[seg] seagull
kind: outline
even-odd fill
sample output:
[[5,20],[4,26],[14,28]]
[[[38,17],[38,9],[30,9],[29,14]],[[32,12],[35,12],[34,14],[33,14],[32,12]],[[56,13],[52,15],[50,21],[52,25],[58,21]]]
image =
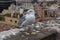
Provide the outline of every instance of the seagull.
[[35,21],[35,13],[34,9],[29,9],[26,13],[25,18],[26,19],[22,22],[20,27],[25,27],[34,23]]

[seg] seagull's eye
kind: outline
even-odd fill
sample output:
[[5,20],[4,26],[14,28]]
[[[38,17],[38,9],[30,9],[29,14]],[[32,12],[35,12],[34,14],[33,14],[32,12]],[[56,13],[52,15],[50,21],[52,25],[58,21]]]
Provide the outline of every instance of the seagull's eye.
[[28,11],[31,12],[33,11]]

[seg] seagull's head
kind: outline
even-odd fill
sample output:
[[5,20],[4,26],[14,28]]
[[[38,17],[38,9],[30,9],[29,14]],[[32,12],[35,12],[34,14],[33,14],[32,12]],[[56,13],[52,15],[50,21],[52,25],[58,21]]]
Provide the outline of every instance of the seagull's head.
[[35,11],[32,9],[30,9],[25,13],[30,14],[35,14]]

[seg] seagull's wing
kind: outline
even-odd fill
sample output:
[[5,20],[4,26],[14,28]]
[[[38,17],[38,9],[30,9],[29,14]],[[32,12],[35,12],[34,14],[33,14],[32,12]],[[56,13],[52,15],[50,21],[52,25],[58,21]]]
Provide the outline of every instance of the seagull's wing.
[[28,21],[26,20],[22,22],[21,27],[26,26],[28,23]]

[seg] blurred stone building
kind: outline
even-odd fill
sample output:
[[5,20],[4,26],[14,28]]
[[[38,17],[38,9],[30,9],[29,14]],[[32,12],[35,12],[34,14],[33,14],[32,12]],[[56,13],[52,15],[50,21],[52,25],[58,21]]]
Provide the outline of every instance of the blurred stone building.
[[9,0],[0,0],[0,13],[1,13],[3,9],[8,9],[8,7],[9,7],[11,3],[17,3],[15,1]]

